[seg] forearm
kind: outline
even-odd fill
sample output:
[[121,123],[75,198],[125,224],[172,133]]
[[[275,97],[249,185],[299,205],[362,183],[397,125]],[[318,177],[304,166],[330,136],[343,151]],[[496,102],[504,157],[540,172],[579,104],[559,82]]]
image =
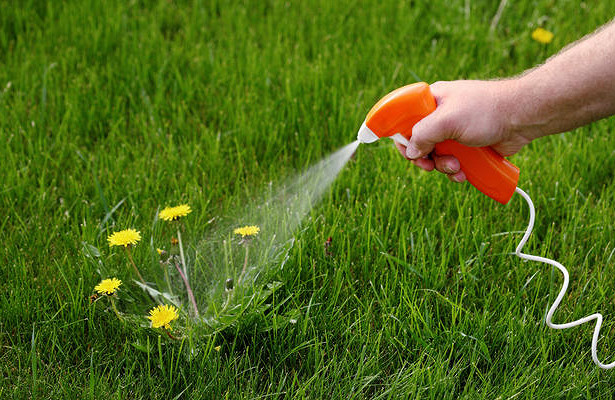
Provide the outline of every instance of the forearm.
[[567,131],[611,115],[615,113],[615,23],[610,23],[598,31],[565,49],[542,65],[507,83],[510,95],[505,103],[511,129],[532,138]]

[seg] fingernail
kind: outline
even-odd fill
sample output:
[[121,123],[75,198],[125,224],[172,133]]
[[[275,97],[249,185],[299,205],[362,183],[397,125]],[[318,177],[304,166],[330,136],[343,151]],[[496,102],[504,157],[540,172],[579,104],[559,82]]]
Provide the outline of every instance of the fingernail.
[[407,147],[406,152],[406,156],[410,159],[418,159],[420,156],[420,151],[411,145]]
[[458,161],[456,160],[450,160],[447,164],[443,166],[443,169],[445,173],[449,174],[453,174],[459,172],[460,167]]
[[458,183],[462,183],[466,179],[466,175],[462,172],[464,171],[461,171],[453,175],[452,176],[454,181]]

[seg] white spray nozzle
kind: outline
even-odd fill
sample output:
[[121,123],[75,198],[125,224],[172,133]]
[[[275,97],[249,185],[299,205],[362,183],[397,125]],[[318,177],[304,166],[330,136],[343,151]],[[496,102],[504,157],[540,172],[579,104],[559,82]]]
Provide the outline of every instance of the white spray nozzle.
[[[380,139],[367,125],[364,121],[357,135],[357,140],[361,143],[372,143]],[[390,136],[391,139],[405,146],[409,146],[409,141],[403,136],[399,132],[394,135]]]
[[379,138],[371,129],[367,127],[366,123],[364,122],[358,132],[357,136],[357,140],[361,143],[372,143],[378,140]]

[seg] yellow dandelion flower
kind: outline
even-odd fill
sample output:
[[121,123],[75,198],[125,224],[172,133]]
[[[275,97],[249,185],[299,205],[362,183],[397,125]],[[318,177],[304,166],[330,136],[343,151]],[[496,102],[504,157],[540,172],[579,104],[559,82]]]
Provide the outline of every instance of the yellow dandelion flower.
[[126,247],[130,245],[135,245],[141,240],[141,236],[139,232],[133,229],[126,229],[121,231],[115,232],[113,234],[109,235],[107,239],[110,247],[115,246],[122,246]]
[[214,349],[215,351],[220,352],[221,348],[220,344],[219,346],[215,346]]
[[554,37],[553,33],[545,29],[539,27],[533,31],[531,37],[536,41],[544,44],[548,44],[552,41]]
[[96,285],[94,289],[100,294],[105,294],[110,295],[116,292],[116,291],[119,287],[121,284],[121,280],[120,280],[116,278],[113,278],[109,279],[105,279],[101,281],[98,285]]
[[182,204],[174,207],[167,207],[162,210],[159,214],[159,218],[168,221],[178,220],[179,218],[187,215],[192,212],[190,206],[186,204]]
[[237,234],[242,235],[242,237],[250,236],[254,236],[260,232],[260,228],[258,226],[252,225],[254,226],[246,226],[234,229],[233,233]]
[[170,323],[174,320],[178,318],[178,315],[176,307],[167,305],[160,305],[149,311],[150,315],[146,317],[151,320],[152,327],[155,328],[163,327],[167,329],[172,330]]

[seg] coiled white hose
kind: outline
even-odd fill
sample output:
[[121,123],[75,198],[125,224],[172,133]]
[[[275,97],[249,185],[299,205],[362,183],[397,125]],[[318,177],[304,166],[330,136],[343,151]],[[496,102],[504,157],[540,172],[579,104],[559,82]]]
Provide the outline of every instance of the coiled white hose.
[[515,252],[517,256],[523,259],[545,263],[557,267],[563,275],[564,281],[561,289],[557,297],[547,313],[546,320],[546,325],[553,329],[565,329],[577,326],[593,320],[596,320],[591,346],[591,352],[592,358],[595,364],[604,369],[610,369],[615,367],[615,362],[607,364],[603,364],[598,358],[597,353],[597,347],[603,316],[599,313],[595,313],[575,321],[561,324],[552,323],[552,318],[567,290],[569,282],[569,274],[566,268],[557,261],[538,256],[521,253],[522,249],[532,232],[535,218],[535,211],[533,203],[528,194],[518,187],[514,190],[525,199],[529,207],[530,215],[527,230],[518,245]]

